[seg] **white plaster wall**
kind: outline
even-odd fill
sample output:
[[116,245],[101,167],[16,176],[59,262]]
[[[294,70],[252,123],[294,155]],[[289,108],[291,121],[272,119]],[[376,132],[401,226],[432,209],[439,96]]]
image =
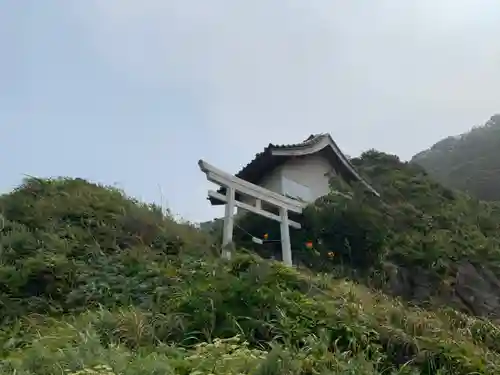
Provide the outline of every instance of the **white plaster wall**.
[[[265,188],[278,193],[282,194],[281,171],[281,167],[278,167],[270,174],[263,179],[258,185]],[[246,196],[242,196],[241,201],[251,205],[255,205],[255,199]],[[242,213],[247,212],[243,209],[237,207],[237,215],[241,215]],[[265,205],[265,202],[262,203]]]
[[[312,201],[329,193],[329,179],[334,170],[326,158],[315,155],[290,160],[283,165],[277,168],[260,183],[259,185],[272,191],[283,194],[282,185],[282,176],[288,179],[310,188],[312,196]],[[254,200],[248,197],[244,197],[242,201],[249,204],[254,204]],[[239,209],[237,211],[243,211]]]
[[330,174],[334,172],[332,167],[326,158],[315,155],[302,158],[293,159],[284,164],[280,169],[280,174],[286,178],[306,186],[310,188],[313,201],[322,196],[328,194],[330,189],[329,184]]
[[281,178],[282,174],[281,169],[282,171],[282,167],[278,167],[269,175],[263,179],[261,183],[258,185],[274,192],[280,193],[281,195],[282,191],[282,180]]
[[[282,168],[278,167],[270,174],[263,179],[258,185],[265,188],[278,193],[282,193],[281,173],[281,169]],[[245,203],[253,205],[255,203],[255,199],[243,195],[241,200]],[[238,211],[245,211],[243,210],[238,208]]]

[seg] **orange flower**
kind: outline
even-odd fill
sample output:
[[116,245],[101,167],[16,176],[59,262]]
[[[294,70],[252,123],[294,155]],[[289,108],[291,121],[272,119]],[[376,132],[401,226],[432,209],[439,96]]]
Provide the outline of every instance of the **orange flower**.
[[313,248],[313,244],[312,241],[308,241],[307,243],[306,241],[306,246],[308,249],[312,249]]

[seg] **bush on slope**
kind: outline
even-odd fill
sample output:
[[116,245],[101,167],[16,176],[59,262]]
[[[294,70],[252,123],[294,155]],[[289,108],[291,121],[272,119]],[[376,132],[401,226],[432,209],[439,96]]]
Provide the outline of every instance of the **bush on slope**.
[[[484,307],[479,299],[480,292],[489,293],[485,298],[494,302],[500,299],[497,286],[488,290],[467,292],[477,299],[474,304],[457,298],[462,290],[456,286],[464,270],[474,270],[474,276],[485,281],[492,279],[500,285],[495,275],[500,275],[500,237],[498,230],[500,222],[500,210],[498,205],[479,201],[459,192],[447,189],[430,178],[424,170],[416,165],[400,162],[397,157],[371,151],[352,161],[361,174],[367,177],[381,194],[381,199],[366,195],[355,185],[355,199],[350,200],[335,194],[323,197],[306,209],[301,220],[304,229],[299,231],[291,230],[295,261],[313,269],[344,275],[378,286],[393,294],[401,296],[421,304],[438,298],[443,303],[450,304],[475,314],[498,314],[500,306]],[[279,224],[252,215],[242,219],[238,225],[257,236],[270,231],[270,238],[279,238]],[[270,256],[268,248],[253,244],[246,233],[237,230],[236,235],[239,245],[251,249],[266,257]],[[314,250],[307,250],[303,244],[307,241],[314,241]],[[342,188],[338,181],[331,181],[335,189]],[[280,244],[276,243],[274,251],[280,253]]]
[[83,369],[92,374],[274,374],[314,374],[318,373],[359,374],[496,374],[500,368],[499,329],[486,320],[470,318],[452,311],[430,312],[405,306],[394,300],[344,280],[334,280],[326,274],[316,276],[250,255],[239,255],[228,263],[210,255],[211,240],[190,227],[176,223],[154,208],[138,204],[115,190],[92,185],[81,180],[30,180],[14,192],[1,198],[0,203],[5,222],[0,239],[0,305],[3,322],[0,332],[0,373],[20,375],[77,373]]

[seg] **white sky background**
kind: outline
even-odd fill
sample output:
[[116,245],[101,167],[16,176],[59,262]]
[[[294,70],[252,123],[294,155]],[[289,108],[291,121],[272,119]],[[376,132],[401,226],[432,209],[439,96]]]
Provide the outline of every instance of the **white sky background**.
[[[103,130],[102,145],[96,145],[94,169],[68,154],[66,164],[52,156],[43,163],[52,167],[50,172],[118,180],[128,192],[147,200],[158,200],[158,184],[172,210],[191,220],[207,220],[219,214],[205,199],[209,185],[195,163],[201,158],[234,174],[269,143],[296,143],[313,133],[330,132],[345,153],[354,156],[370,148],[396,154],[405,160],[444,137],[464,132],[500,111],[500,2],[491,0],[288,0],[100,0],[68,1],[58,3],[67,20],[64,25],[46,21],[53,28],[52,33],[66,39],[67,46],[85,46],[87,61],[79,60],[79,64],[102,72],[103,63],[113,74],[112,80],[128,84],[106,86],[109,93],[114,86],[124,98],[122,107],[112,101],[112,94],[98,105],[84,107],[90,96],[74,99],[66,116],[87,117],[120,142],[143,142],[134,152],[133,168],[119,167],[109,154],[109,143]],[[183,92],[189,101],[179,99],[197,120],[192,122],[168,120],[167,98],[162,92]],[[45,174],[46,167],[23,167],[20,160],[16,173]],[[69,123],[67,119],[47,111],[47,123]],[[75,93],[81,92],[76,83],[85,88],[84,68],[80,69],[80,82],[70,83]],[[128,119],[128,133],[116,135],[116,128]],[[125,112],[134,106],[134,96],[142,101],[132,117]],[[74,137],[84,137],[83,130],[74,124]],[[19,105],[19,113],[10,117],[24,119],[25,108]],[[50,93],[41,86],[38,103]],[[13,172],[2,186],[11,185],[16,177]],[[33,30],[27,45],[34,46],[36,34]],[[79,33],[74,42],[70,40],[70,29]],[[96,95],[104,91],[96,77]],[[175,169],[175,181],[164,182]],[[151,112],[146,104],[158,100]],[[41,15],[34,11],[30,23]],[[33,127],[41,117],[33,115]],[[39,44],[37,51],[50,49]],[[83,112],[75,116],[72,107]]]
[[78,10],[82,22],[94,35],[96,48],[118,69],[146,85],[180,83],[191,85],[206,107],[206,123],[221,139],[230,141],[249,156],[269,141],[295,142],[314,132],[331,132],[342,148],[352,154],[373,147],[407,158],[445,136],[457,133],[483,122],[500,108],[500,97],[497,93],[500,80],[500,3],[492,0],[434,0],[280,1],[258,0],[253,1],[131,0],[94,0],[92,8],[79,2]]

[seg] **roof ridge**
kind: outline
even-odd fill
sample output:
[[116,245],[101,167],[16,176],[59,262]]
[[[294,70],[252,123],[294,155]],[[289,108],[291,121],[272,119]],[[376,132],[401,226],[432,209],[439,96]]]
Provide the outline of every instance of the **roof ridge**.
[[316,135],[318,134],[311,134],[310,136],[306,138],[303,142],[306,142],[318,136]]

